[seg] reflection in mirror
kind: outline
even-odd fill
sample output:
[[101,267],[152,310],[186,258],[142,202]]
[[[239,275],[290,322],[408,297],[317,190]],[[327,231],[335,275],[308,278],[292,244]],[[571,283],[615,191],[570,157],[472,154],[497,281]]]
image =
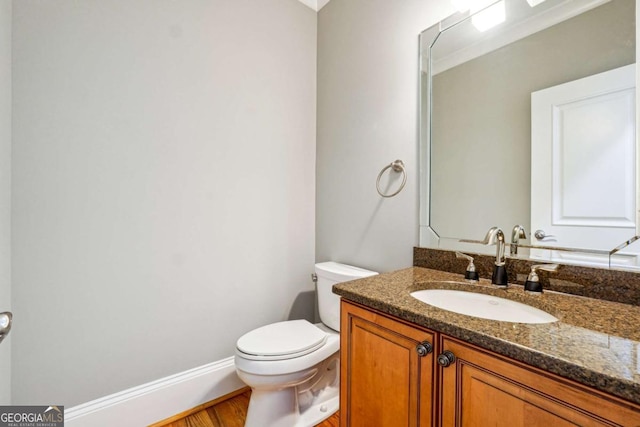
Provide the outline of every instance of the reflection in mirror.
[[[524,0],[505,0],[506,21],[480,33],[467,12],[455,15],[421,34],[422,72],[421,107],[421,246],[489,253],[494,249],[460,243],[459,239],[480,239],[491,226],[498,226],[509,231],[516,225],[522,225],[526,232],[520,243],[531,246],[583,248],[591,255],[575,255],[571,252],[521,248],[515,256],[582,264],[609,266],[609,251],[636,234],[635,44],[635,0],[548,0],[533,8]],[[639,266],[640,262],[631,249],[618,252],[614,265]]]

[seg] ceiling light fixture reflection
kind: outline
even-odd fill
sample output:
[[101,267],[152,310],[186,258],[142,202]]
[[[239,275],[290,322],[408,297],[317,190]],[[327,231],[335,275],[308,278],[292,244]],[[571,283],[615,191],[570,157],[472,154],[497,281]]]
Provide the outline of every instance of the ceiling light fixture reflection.
[[[492,0],[487,1],[485,0],[475,0],[471,6],[470,10],[473,15],[472,18],[472,23],[479,31],[483,32],[505,21],[506,17],[505,1],[503,0],[491,4]],[[489,3],[490,6],[486,7]]]
[[546,0],[527,0],[527,3],[532,7],[534,7],[538,5],[539,4],[543,3]]
[[451,0],[451,2],[456,9],[460,12],[462,13],[468,11],[470,8],[470,4],[472,0]]

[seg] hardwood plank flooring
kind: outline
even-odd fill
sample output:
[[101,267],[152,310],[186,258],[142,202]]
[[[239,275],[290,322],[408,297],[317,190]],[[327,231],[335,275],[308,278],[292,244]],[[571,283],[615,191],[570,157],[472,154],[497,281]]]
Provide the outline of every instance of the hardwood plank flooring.
[[[251,391],[247,390],[242,393],[225,400],[215,403],[211,406],[166,424],[161,425],[165,427],[243,427],[246,417]],[[317,427],[339,427],[339,412],[316,426]]]

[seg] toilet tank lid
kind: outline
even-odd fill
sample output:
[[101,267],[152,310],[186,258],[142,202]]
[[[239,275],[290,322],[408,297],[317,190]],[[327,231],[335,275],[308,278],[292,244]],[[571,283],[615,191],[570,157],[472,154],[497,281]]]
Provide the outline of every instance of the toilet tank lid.
[[353,266],[330,261],[330,262],[317,263],[315,266],[316,274],[338,282],[352,280],[376,275],[379,273]]

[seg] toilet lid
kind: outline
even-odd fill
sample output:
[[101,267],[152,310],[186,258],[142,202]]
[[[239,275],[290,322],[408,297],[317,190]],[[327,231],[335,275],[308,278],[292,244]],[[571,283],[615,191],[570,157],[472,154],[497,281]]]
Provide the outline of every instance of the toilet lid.
[[266,359],[283,359],[297,357],[311,352],[322,346],[327,341],[327,334],[323,331],[306,320],[294,320],[270,324],[251,331],[239,338],[237,342],[237,349],[249,358]]

